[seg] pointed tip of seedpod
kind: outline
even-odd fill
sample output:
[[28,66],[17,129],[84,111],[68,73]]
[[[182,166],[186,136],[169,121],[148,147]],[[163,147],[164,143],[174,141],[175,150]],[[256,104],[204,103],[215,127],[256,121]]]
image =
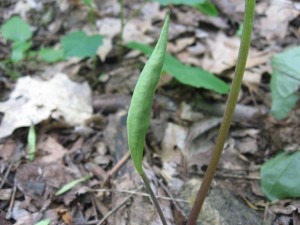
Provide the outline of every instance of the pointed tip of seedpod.
[[166,11],[167,15],[168,17],[171,13],[171,9],[169,8],[167,8],[167,13]]

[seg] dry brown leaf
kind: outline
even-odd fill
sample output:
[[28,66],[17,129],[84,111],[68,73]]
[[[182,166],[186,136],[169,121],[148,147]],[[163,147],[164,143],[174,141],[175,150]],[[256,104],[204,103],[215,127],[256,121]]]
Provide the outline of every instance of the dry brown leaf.
[[143,20],[147,21],[151,21],[152,22],[156,20],[162,20],[165,16],[165,10],[160,10],[160,4],[157,2],[148,2],[141,8],[141,12],[142,14]]
[[173,43],[169,43],[167,47],[167,50],[171,53],[176,53],[181,51],[187,47],[188,46],[189,46],[194,43],[195,39],[195,37],[184,37],[186,38],[176,39],[176,40],[174,44]]
[[277,2],[273,0],[268,8],[265,13],[266,17],[262,18],[260,22],[260,34],[268,40],[272,40],[277,39],[282,40],[287,35],[288,25],[290,21],[297,17],[300,13],[300,11],[288,5],[280,4]]
[[100,9],[102,15],[105,16],[110,16],[112,15],[118,17],[120,14],[121,7],[119,1],[117,0],[94,0],[95,5]]
[[192,55],[188,52],[187,51],[183,51],[183,52],[177,54],[177,59],[178,59],[183,63],[190,65],[195,65],[193,66],[201,67],[202,65],[200,59],[199,61],[199,57],[196,57]]
[[273,54],[268,52],[259,51],[253,48],[251,48],[249,52],[249,55],[247,61],[246,68],[248,69],[265,63],[269,61]]
[[103,40],[103,44],[98,48],[97,53],[97,54],[100,58],[102,62],[104,62],[107,56],[111,51],[113,49],[112,40],[111,38],[104,38]]
[[145,43],[150,43],[154,42],[154,39],[152,37],[145,35],[145,32],[153,28],[151,21],[145,21],[138,19],[134,19],[125,24],[124,28],[123,37],[123,42],[126,43],[134,41],[136,42]]
[[203,114],[197,111],[193,110],[191,105],[186,103],[187,102],[182,102],[180,105],[179,110],[180,118],[183,120],[191,122],[195,122],[203,118],[204,116]]
[[5,189],[1,189],[0,192],[0,199],[1,201],[5,201],[10,200],[11,196],[13,192],[13,189],[11,188],[7,188]]
[[72,81],[64,74],[56,74],[52,79],[45,81],[32,78],[28,76],[20,78],[18,80],[15,88],[7,101],[0,103],[0,110],[5,114],[0,127],[0,138],[8,136],[17,128],[31,126],[32,124],[36,124],[51,117],[55,119],[59,119],[64,118],[66,122],[72,125],[79,125],[92,115],[91,96],[91,91],[87,83],[79,84]]
[[244,2],[239,0],[214,0],[213,2],[215,3],[220,10],[229,16],[235,16],[236,13],[239,13],[244,12]]
[[48,135],[47,135],[40,138],[39,139],[37,145],[37,156],[35,160],[37,162],[45,163],[56,162],[62,160],[63,156],[69,151],[66,149],[61,145],[52,137]]
[[243,82],[249,89],[253,90],[257,88],[259,83],[261,82],[262,75],[263,74],[254,72],[247,70],[244,73]]
[[224,33],[220,32],[216,35],[216,39],[214,41],[208,39],[207,42],[209,49],[209,56],[207,53],[204,57],[202,67],[210,72],[219,74],[223,72],[225,70],[233,67],[236,63],[240,43],[240,39],[239,38],[235,36],[231,37],[226,36]]
[[196,44],[187,48],[188,52],[193,55],[199,55],[205,53],[206,49],[206,46],[201,43],[197,42]]
[[69,213],[68,209],[65,209],[59,208],[55,210],[58,215],[58,217],[61,217],[62,219],[66,224],[71,225],[72,223],[72,218],[70,212]]
[[5,161],[10,160],[12,157],[14,153],[16,148],[17,148],[16,142],[15,141],[11,139],[8,139],[6,140],[2,143],[0,145],[0,158],[1,158]]
[[237,142],[236,146],[240,153],[245,154],[255,154],[258,150],[257,140],[254,138],[246,137],[237,141]]
[[[206,40],[209,48],[209,54],[206,54],[203,60],[203,68],[210,71],[210,72],[219,74],[226,70],[231,68],[235,66],[237,60],[240,43],[240,39],[236,36],[229,37],[219,31],[214,41],[210,40]],[[247,62],[246,68],[251,68],[265,63],[269,61],[269,60],[273,54],[268,52],[259,51],[253,48],[251,48],[249,52],[249,56]]]
[[100,20],[97,20],[96,23],[97,29],[99,33],[100,34],[106,37],[112,38],[116,36],[120,33],[121,27],[120,20],[117,18],[107,17]]
[[164,138],[162,142],[162,155],[161,157],[165,159],[163,160],[167,160],[170,156],[172,159],[172,154],[174,150],[174,149],[178,149],[182,151],[185,151],[186,145],[185,147],[185,143],[188,131],[187,128],[184,127],[173,123],[168,123],[167,127],[165,131]]

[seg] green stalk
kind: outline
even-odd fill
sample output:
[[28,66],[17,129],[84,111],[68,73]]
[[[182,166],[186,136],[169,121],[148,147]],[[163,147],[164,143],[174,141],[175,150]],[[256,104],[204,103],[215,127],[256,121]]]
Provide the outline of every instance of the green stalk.
[[90,26],[92,31],[95,32],[96,28],[95,30],[95,15],[94,11],[92,7],[90,7],[89,10],[88,15],[89,13],[89,20]]
[[141,174],[140,175],[148,192],[152,200],[154,205],[157,210],[161,220],[162,221],[163,225],[167,225],[164,215],[159,204],[155,195],[154,194],[150,185],[150,183],[145,173],[144,172]]
[[251,40],[252,27],[254,18],[255,10],[255,0],[246,0],[245,5],[245,13],[243,27],[242,37],[237,64],[235,71],[235,74],[227,103],[226,109],[224,113],[223,119],[217,138],[214,150],[206,172],[199,190],[188,220],[187,225],[195,225],[202,206],[205,198],[209,189],[210,185],[216,170],[225,142],[227,138],[234,111],[237,101],[242,82],[246,64],[249,49]]

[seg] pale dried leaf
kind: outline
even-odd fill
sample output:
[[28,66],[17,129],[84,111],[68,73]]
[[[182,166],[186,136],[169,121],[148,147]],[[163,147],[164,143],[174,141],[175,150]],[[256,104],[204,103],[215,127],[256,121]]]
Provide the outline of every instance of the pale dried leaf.
[[244,74],[243,81],[246,86],[249,86],[254,84],[258,85],[261,81],[262,75],[261,73],[258,73],[246,70]]
[[[163,17],[164,19],[166,13],[165,12],[160,10],[160,4],[157,2],[148,2],[141,8],[141,12],[144,20],[147,21],[152,21],[150,22],[157,20],[163,20]],[[138,7],[140,7],[139,5]]]
[[267,63],[270,59],[272,57],[273,53],[266,52],[262,51],[259,51],[253,48],[251,48],[249,52],[249,55],[247,61],[246,68],[248,69],[262,64]]
[[152,37],[145,35],[145,32],[153,28],[153,27],[150,21],[143,21],[139,19],[134,19],[130,21],[124,26],[123,38],[123,42],[126,43],[131,42],[150,43],[154,42],[154,40]]
[[6,161],[10,160],[14,153],[15,153],[15,149],[17,148],[16,142],[15,141],[11,139],[6,139],[8,140],[4,140],[6,141],[0,144],[0,158],[1,158],[5,161]]
[[107,56],[113,48],[112,41],[112,39],[110,38],[104,38],[103,40],[103,44],[98,48],[97,53],[97,54],[100,58],[102,62],[104,62]]
[[205,69],[213,73],[215,73],[219,74],[223,72],[225,70],[233,67],[236,63],[240,43],[240,39],[239,38],[235,36],[231,37],[226,36],[224,33],[219,32],[217,35],[215,40],[207,40],[207,43],[209,47],[210,55],[206,54],[203,60],[203,69]]
[[96,21],[96,24],[99,34],[103,35],[103,36],[112,38],[116,36],[120,33],[121,27],[120,19],[116,18],[107,17]]
[[167,50],[171,53],[176,53],[181,51],[187,47],[188,46],[189,46],[194,43],[195,39],[195,37],[184,37],[186,38],[176,39],[176,40],[174,44],[173,43],[169,43],[167,47]]
[[186,147],[185,144],[186,139],[188,131],[187,128],[184,127],[173,123],[168,123],[167,127],[165,131],[164,138],[162,142],[162,149],[163,149],[162,153],[162,157],[166,160],[170,157],[172,158],[172,154],[175,149],[178,149],[184,151]]
[[282,5],[275,2],[269,6],[269,8],[265,11],[266,17],[262,18],[260,22],[260,34],[268,40],[280,39],[280,40],[284,39],[287,34],[288,26],[289,22],[295,18],[300,14],[300,11],[294,8],[287,5]]
[[35,161],[38,162],[48,163],[52,162],[56,162],[62,160],[63,156],[67,153],[68,150],[66,149],[61,145],[52,137],[47,135],[42,137],[38,140],[37,149],[37,155]]
[[4,114],[4,116],[0,128],[0,138],[8,136],[17,128],[30,126],[32,124],[36,124],[51,117],[55,119],[59,119],[64,118],[66,122],[72,125],[77,125],[82,123],[91,116],[92,112],[91,99],[91,91],[87,83],[79,84],[72,81],[64,74],[56,74],[51,80],[45,81],[34,79],[28,76],[20,78],[18,80],[15,88],[7,101],[0,103],[0,109]]

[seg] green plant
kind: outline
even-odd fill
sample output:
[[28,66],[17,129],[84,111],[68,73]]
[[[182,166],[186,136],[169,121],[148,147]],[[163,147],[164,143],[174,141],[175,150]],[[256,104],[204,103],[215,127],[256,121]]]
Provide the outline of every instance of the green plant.
[[28,159],[31,161],[33,161],[35,157],[36,149],[36,134],[34,125],[31,125],[29,129],[28,136],[27,135],[28,155]]
[[291,154],[284,152],[279,154],[274,158],[270,160],[263,164],[260,171],[261,179],[261,188],[264,194],[271,200],[277,200],[285,198],[300,197],[300,188],[299,190],[300,183],[300,179],[294,179],[299,177],[300,166],[299,161],[300,163],[300,150]]
[[212,4],[210,0],[152,0],[158,2],[162,5],[174,4],[177,5],[182,4],[191,6],[195,8],[205,14],[211,16],[218,16],[218,11],[214,4]]
[[48,48],[43,47],[39,50],[38,55],[38,57],[42,60],[48,63],[53,63],[58,62],[64,59],[64,53],[62,49],[58,49]]
[[98,47],[102,44],[103,37],[100,35],[94,35],[90,36],[86,35],[87,34],[82,31],[77,31],[68,34],[61,38],[61,43],[64,54],[64,58],[75,57],[79,58],[92,57],[96,56],[97,51]]
[[46,225],[50,224],[51,220],[49,219],[44,219],[46,220],[42,220],[37,223],[34,224],[36,225]]
[[[62,48],[55,49],[47,47],[48,48],[43,47],[37,52],[33,51],[29,52],[32,45],[31,39],[32,37],[32,33],[29,25],[24,21],[18,17],[14,16],[3,24],[1,28],[1,32],[3,37],[8,40],[12,42],[12,48],[11,61],[14,63],[18,62],[31,53],[31,55],[36,56],[40,59],[46,62],[51,63],[57,62],[70,57],[76,57],[80,58],[91,57],[95,57],[97,52],[98,47],[102,44],[103,37],[100,35],[94,35],[90,36],[86,35],[83,31],[79,31],[70,33],[61,38],[61,44]],[[91,1],[85,0],[85,2],[91,6]]]
[[209,163],[203,180],[200,188],[196,197],[196,199],[190,214],[187,225],[195,225],[203,203],[206,196],[215,172],[228,134],[234,111],[237,101],[242,82],[249,49],[251,40],[252,28],[254,18],[255,10],[255,0],[246,0],[245,5],[245,12],[243,28],[242,37],[239,53],[237,64],[234,77],[228,99],[222,122],[217,138],[214,150]]
[[204,14],[210,16],[218,16],[219,14],[218,10],[215,5],[208,0],[204,0],[203,3],[200,3],[193,5],[195,8]]
[[167,43],[169,23],[170,19],[170,11],[168,11],[162,31],[154,50],[144,68],[142,71],[135,88],[128,113],[127,121],[128,137],[128,141],[129,147],[135,168],[143,180],[146,187],[158,212],[163,224],[167,224],[157,200],[151,188],[147,177],[143,170],[142,163],[143,152],[145,137],[150,125],[150,118],[152,103],[156,87],[159,81],[165,57]]
[[89,11],[89,22],[92,30],[95,30],[95,14],[93,6],[93,0],[82,0],[83,3],[88,7]]
[[271,110],[276,119],[284,119],[294,106],[299,99],[297,92],[300,86],[300,63],[299,65],[300,57],[300,46],[297,47],[292,48],[282,53],[276,55],[272,57],[271,63],[272,67],[271,88],[272,105]]
[[83,177],[72,181],[66,184],[59,189],[55,194],[57,196],[58,196],[70,190],[74,187],[80,183],[85,181],[91,178],[93,176],[88,175],[88,176]]
[[[167,31],[166,31],[169,21],[169,17],[167,16],[163,30],[155,48],[152,53],[142,72],[134,91],[128,114],[127,124],[128,128],[128,142],[134,164],[136,169],[142,178],[150,194],[164,224],[166,224],[164,217],[153,193],[150,187],[148,179],[144,173],[142,165],[143,149],[145,137],[150,124],[150,118],[151,106],[156,86],[159,80],[161,71],[163,67],[164,60],[172,62],[165,70],[172,70],[173,65],[178,65],[177,61],[171,56],[165,56],[165,51],[167,39]],[[255,0],[247,0],[245,4],[245,15],[241,43],[238,60],[232,85],[223,119],[217,139],[215,147],[201,186],[190,214],[187,225],[195,225],[200,211],[214,175],[217,166],[228,134],[238,96],[241,86],[246,63],[251,40],[252,27],[254,18]]]
[[31,48],[32,44],[30,40],[32,36],[32,32],[30,26],[24,21],[20,18],[16,16],[14,16],[4,23],[1,28],[1,32],[3,37],[7,40],[12,41],[12,49],[11,60],[15,63],[23,59],[24,57],[25,52],[29,50]]
[[[207,71],[202,69],[186,65],[182,63],[174,57],[167,53],[166,53],[164,61],[163,70],[168,73],[181,83],[190,86],[198,88],[203,88],[214,91],[218,93],[223,94],[227,93],[229,89],[228,85],[223,81],[214,75]],[[148,56],[150,56],[153,50],[153,48],[147,45],[135,42],[129,42],[126,46],[132,49],[136,49]]]

